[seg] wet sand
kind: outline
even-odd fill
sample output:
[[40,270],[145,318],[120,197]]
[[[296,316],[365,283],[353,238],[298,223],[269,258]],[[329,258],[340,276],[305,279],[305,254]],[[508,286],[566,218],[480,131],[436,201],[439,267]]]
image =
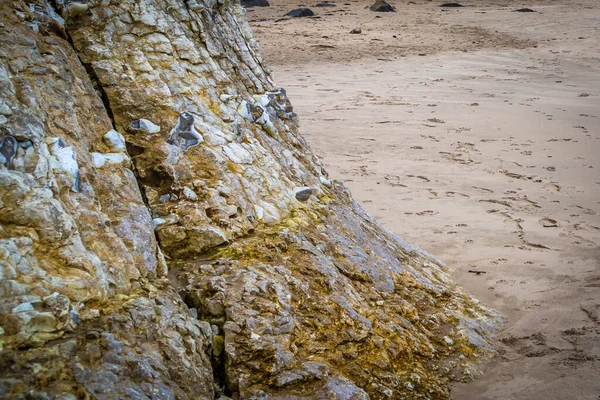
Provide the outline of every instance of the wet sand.
[[[569,1],[465,1],[466,7],[444,11],[431,1],[395,2],[398,13],[374,13],[363,7],[369,3],[335,1],[337,7],[313,8],[318,18],[280,19],[285,12],[297,7],[298,2],[272,0],[272,7],[255,8],[248,14],[265,58],[274,70],[277,83],[286,88],[301,122],[301,132],[323,160],[332,178],[342,180],[365,208],[389,229],[445,261],[453,269],[456,280],[487,305],[499,310],[506,318],[505,330],[500,334],[499,355],[474,382],[456,384],[451,394],[457,399],[600,399],[600,152],[600,4],[593,0]],[[513,12],[522,7],[534,9],[535,13]],[[359,26],[363,34],[351,35],[349,31]]]

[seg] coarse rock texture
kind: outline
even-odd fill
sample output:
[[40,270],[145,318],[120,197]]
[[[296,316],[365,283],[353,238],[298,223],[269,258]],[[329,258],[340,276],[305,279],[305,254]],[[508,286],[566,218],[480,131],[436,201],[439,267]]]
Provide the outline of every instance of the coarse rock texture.
[[0,5],[0,337],[0,398],[210,399],[225,395],[235,398],[445,398],[449,378],[473,375],[476,356],[494,354],[490,343],[500,318],[454,285],[442,263],[386,231],[357,205],[340,183],[332,182],[297,131],[297,120],[284,90],[276,86],[260,56],[240,5],[211,0],[101,0],[94,2],[1,0]]

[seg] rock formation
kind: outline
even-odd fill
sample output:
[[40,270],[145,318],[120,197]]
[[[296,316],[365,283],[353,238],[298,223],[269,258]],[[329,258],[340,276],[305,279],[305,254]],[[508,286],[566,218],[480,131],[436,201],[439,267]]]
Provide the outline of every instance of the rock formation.
[[442,263],[383,229],[355,203],[341,183],[332,182],[297,130],[297,119],[283,89],[276,86],[260,56],[241,7],[226,0],[13,0],[2,0],[0,10],[0,399],[212,399],[220,396],[244,399],[332,398],[338,399],[445,398],[451,376],[471,376],[476,356],[493,353],[489,343],[499,318],[454,285]]

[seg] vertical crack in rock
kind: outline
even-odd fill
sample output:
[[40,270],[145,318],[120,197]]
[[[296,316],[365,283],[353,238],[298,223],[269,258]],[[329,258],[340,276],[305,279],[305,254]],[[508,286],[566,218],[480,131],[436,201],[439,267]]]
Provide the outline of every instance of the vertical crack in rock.
[[115,120],[113,113],[111,108],[109,99],[94,70],[90,63],[84,63],[79,56],[71,38],[67,30],[67,39],[73,50],[77,56],[82,65],[85,69],[89,78],[92,83],[94,88],[102,102],[105,110],[108,116],[112,122],[113,129],[116,129]]

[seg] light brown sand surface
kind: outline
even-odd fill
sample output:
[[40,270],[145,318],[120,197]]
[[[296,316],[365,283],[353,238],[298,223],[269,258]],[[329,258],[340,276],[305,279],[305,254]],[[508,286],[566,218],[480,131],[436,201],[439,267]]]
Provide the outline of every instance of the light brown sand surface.
[[[374,13],[365,9],[366,2],[336,0],[337,7],[313,8],[319,18],[279,20],[284,13],[298,6],[299,1],[273,0],[269,8],[255,8],[248,14],[265,57],[272,66],[279,84],[286,88],[301,122],[301,132],[324,161],[332,178],[343,180],[358,201],[389,229],[445,261],[455,272],[456,280],[486,304],[500,311],[507,318],[499,347],[500,354],[475,382],[454,386],[454,399],[600,399],[600,98],[600,3],[594,0],[502,1],[464,1],[468,7],[443,11],[432,1],[396,2],[397,13]],[[513,9],[531,7],[537,13],[517,13]],[[349,30],[361,26],[362,34],[350,35]]]

